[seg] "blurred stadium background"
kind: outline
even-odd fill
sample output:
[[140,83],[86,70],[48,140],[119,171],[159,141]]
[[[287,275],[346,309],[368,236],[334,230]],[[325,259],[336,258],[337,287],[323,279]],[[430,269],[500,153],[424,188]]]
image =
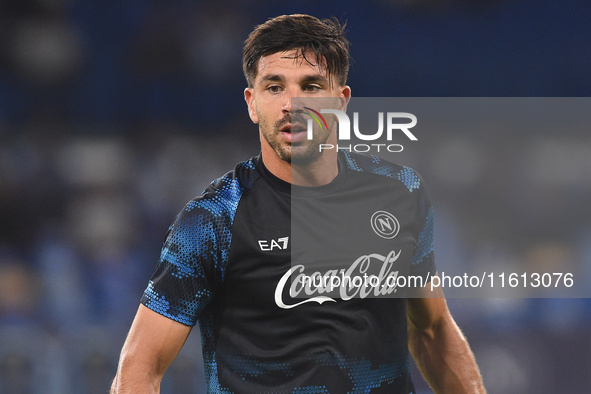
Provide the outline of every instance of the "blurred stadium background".
[[[591,96],[590,2],[581,0],[388,0],[315,2],[146,0],[2,0],[0,12],[0,393],[105,393],[114,374],[119,351],[159,253],[166,229],[180,208],[214,178],[258,152],[257,130],[248,118],[242,95],[241,44],[253,26],[279,14],[301,12],[347,20],[354,61],[348,81],[357,97],[529,96]],[[591,276],[591,139],[588,130],[561,141],[561,129],[540,144],[537,130],[526,130],[518,138],[459,130],[452,140],[434,136],[436,150],[413,149],[411,163],[429,183],[436,209],[436,246],[440,263],[569,267],[575,263],[585,268],[576,274]],[[591,303],[589,299],[450,299],[450,309],[472,343],[490,393],[589,393],[591,386]],[[164,381],[163,393],[203,393],[199,337],[196,329]],[[497,181],[512,184],[512,193],[499,193]],[[430,392],[417,374],[419,394]],[[550,148],[555,156],[551,167],[544,161]],[[475,152],[466,158],[457,152]]]

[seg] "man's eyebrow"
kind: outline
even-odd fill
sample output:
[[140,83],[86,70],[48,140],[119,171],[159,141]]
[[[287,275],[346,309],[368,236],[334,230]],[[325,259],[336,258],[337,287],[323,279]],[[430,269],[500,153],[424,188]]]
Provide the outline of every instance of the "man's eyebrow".
[[[320,83],[329,83],[329,79],[319,74],[309,74],[304,76],[300,79],[300,83],[311,83],[315,82]],[[281,82],[285,81],[284,75],[276,74],[268,74],[261,76],[259,83],[272,82]]]
[[284,80],[284,77],[278,74],[268,74],[270,75],[266,75],[262,76],[260,81],[263,82],[271,81],[272,82],[279,82]]
[[314,82],[327,83],[328,81],[329,80],[325,77],[321,75],[317,74],[310,74],[312,75],[307,75],[302,78],[302,81],[305,82]]

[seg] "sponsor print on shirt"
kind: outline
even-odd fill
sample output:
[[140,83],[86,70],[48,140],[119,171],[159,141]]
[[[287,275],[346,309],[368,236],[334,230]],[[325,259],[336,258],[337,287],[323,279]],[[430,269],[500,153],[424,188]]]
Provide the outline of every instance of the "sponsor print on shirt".
[[[300,264],[292,267],[285,273],[278,283],[275,292],[275,302],[280,308],[290,309],[309,302],[316,302],[320,304],[328,301],[335,302],[337,297],[345,301],[358,297],[362,299],[372,296],[376,297],[388,295],[397,291],[399,269],[395,270],[395,263],[401,255],[401,250],[397,252],[392,251],[385,256],[375,253],[361,256],[352,263],[347,269],[329,270],[323,273],[317,271],[309,275],[305,273],[305,266]],[[312,297],[296,303],[286,304],[282,297],[287,286],[289,286],[289,296],[294,298]],[[369,272],[375,271],[376,267],[380,267],[377,275],[372,274],[368,275]],[[335,293],[339,294],[331,297],[323,294],[333,295]]]

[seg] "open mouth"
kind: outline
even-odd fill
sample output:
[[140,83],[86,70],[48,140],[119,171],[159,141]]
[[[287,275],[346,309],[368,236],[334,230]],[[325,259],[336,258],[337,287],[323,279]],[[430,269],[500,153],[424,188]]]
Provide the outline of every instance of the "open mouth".
[[294,134],[307,131],[307,127],[303,125],[299,124],[288,124],[284,126],[283,126],[280,131],[286,133]]
[[307,129],[304,125],[298,124],[287,124],[281,128],[280,131],[283,136],[284,140],[292,144],[297,144],[301,143],[306,140],[307,134]]

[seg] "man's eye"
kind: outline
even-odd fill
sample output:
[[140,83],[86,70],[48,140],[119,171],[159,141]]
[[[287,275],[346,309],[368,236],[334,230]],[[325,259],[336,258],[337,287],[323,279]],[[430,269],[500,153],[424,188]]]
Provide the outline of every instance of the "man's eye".
[[306,85],[303,90],[308,92],[312,92],[316,91],[320,89],[320,87],[315,85]]
[[272,93],[276,93],[280,92],[280,87],[276,85],[271,85],[273,86],[270,86],[266,89],[268,90]]

